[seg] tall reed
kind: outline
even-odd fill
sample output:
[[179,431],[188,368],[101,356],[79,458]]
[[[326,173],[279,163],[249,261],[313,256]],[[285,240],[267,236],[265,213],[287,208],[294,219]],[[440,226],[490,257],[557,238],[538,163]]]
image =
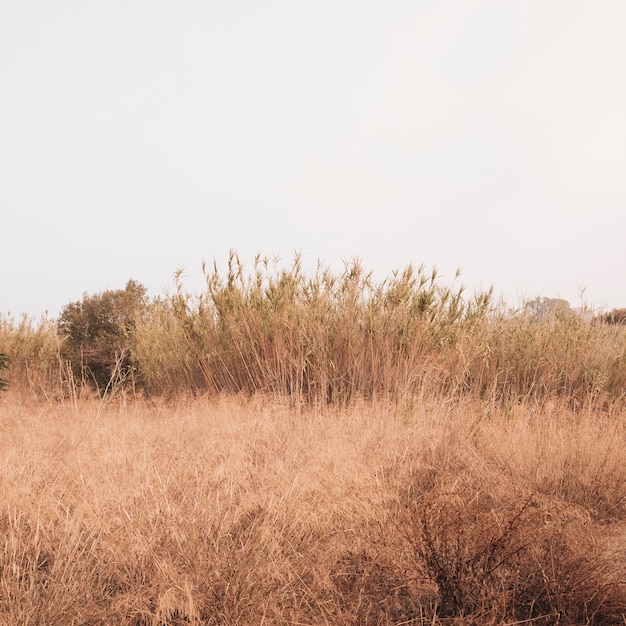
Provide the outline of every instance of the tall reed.
[[513,314],[503,311],[488,316],[459,344],[460,360],[456,365],[462,372],[464,386],[474,394],[506,403],[528,400],[540,401],[557,398],[566,401],[574,408],[590,403],[596,406],[623,400],[626,389],[626,337],[623,328],[587,321],[575,312],[568,310],[543,319],[524,311]]
[[289,269],[280,269],[267,259],[257,258],[252,273],[246,274],[236,254],[231,254],[225,277],[216,268],[206,273],[206,291],[194,297],[185,292],[180,282],[167,301],[156,302],[152,316],[137,328],[136,358],[149,391],[160,393],[185,389],[195,391],[259,392],[289,396],[312,403],[347,402],[353,399],[413,393],[447,377],[444,355],[485,316],[492,300],[489,292],[465,299],[462,287],[442,285],[435,270],[428,274],[423,267],[409,267],[378,283],[354,260],[337,275],[320,264],[310,277],[303,272],[298,255]]
[[[101,385],[100,392],[109,395],[132,383],[131,393],[138,388],[151,395],[238,393],[288,397],[297,404],[347,404],[359,399],[392,399],[409,405],[423,397],[476,397],[507,406],[524,401],[543,402],[559,399],[574,408],[603,407],[626,400],[626,334],[623,325],[606,323],[601,316],[591,323],[562,305],[547,316],[529,305],[513,312],[495,300],[490,290],[467,294],[456,276],[447,283],[433,270],[409,266],[379,281],[357,261],[348,262],[338,273],[321,264],[312,272],[305,272],[298,254],[287,267],[267,258],[257,257],[251,271],[246,271],[235,252],[230,254],[226,271],[202,266],[207,286],[197,295],[186,290],[179,273],[173,292],[166,297],[143,302],[132,335],[120,328],[131,354],[132,374]],[[9,381],[12,386],[50,396],[74,395],[89,389],[89,376],[78,382],[61,356],[63,338],[52,320],[0,317],[0,353],[9,354]]]
[[153,304],[152,311],[137,328],[134,352],[147,392],[159,394],[228,392],[252,394],[258,392],[288,397],[309,403],[347,403],[357,398],[394,398],[406,401],[425,395],[474,396],[509,403],[523,400],[544,401],[553,397],[566,398],[573,407],[623,400],[626,387],[626,337],[621,327],[589,322],[569,310],[560,310],[551,315],[538,316],[529,309],[513,312],[495,302],[491,290],[467,295],[456,277],[447,285],[436,272],[410,266],[379,282],[356,261],[351,261],[339,274],[320,264],[311,275],[303,272],[299,255],[286,270],[268,259],[257,258],[251,272],[246,273],[236,253],[231,254],[225,274],[204,268],[207,288],[197,295],[186,292],[179,277],[172,295]]

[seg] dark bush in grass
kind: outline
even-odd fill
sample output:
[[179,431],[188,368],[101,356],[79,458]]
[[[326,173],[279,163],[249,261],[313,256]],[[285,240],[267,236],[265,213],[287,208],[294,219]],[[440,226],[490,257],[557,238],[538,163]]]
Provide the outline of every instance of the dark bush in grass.
[[[8,369],[8,355],[0,352],[0,371]],[[0,390],[5,389],[8,383],[4,378],[0,377]]]
[[147,303],[146,290],[138,281],[129,280],[124,290],[109,290],[93,295],[84,295],[82,301],[72,302],[64,307],[58,321],[58,328],[63,337],[62,356],[70,361],[74,376],[94,384],[100,391],[104,391],[112,383],[126,380],[133,369],[132,346],[136,322],[146,310]]
[[532,495],[513,494],[506,496],[490,493],[481,487],[466,485],[459,477],[452,488],[427,489],[413,494],[407,536],[413,547],[418,572],[435,583],[438,590],[437,613],[440,618],[463,618],[472,624],[516,623],[543,624],[588,624],[605,625],[622,623],[626,597],[625,568],[616,555],[614,560],[599,547],[596,538],[598,533],[585,510],[554,498]]
[[618,309],[615,309],[601,316],[601,321],[602,321],[608,324],[626,325],[626,308],[622,308]]

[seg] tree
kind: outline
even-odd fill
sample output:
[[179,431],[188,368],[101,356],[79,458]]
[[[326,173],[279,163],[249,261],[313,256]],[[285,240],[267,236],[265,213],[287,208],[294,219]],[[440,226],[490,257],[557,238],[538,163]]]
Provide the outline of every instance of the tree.
[[543,297],[539,297],[526,303],[525,309],[539,321],[549,320],[567,315],[571,313],[571,308],[569,303],[566,299]]
[[114,380],[125,380],[133,367],[131,351],[133,342],[135,325],[140,316],[145,313],[148,303],[145,287],[135,280],[129,280],[124,290],[110,290],[94,295],[84,295],[82,301],[72,302],[64,307],[58,321],[58,328],[64,339],[62,355],[70,361],[74,374],[79,377],[84,377],[95,384],[98,389],[105,390]]

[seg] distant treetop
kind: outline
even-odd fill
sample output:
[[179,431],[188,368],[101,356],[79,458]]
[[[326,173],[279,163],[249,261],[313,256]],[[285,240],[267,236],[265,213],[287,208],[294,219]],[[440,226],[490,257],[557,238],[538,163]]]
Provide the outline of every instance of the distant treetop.
[[618,308],[620,309],[615,309],[610,312],[605,314],[600,317],[602,321],[609,324],[626,325],[626,308]]
[[529,313],[536,316],[538,320],[542,320],[571,312],[571,307],[569,302],[565,299],[544,297],[539,297],[526,303],[525,310]]

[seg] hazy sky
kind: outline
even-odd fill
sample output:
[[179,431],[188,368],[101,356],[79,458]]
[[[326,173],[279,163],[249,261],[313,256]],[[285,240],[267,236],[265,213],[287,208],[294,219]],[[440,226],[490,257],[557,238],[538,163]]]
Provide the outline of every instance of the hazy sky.
[[189,289],[199,288],[202,259],[224,265],[232,247],[248,262],[258,251],[288,260],[297,248],[311,267],[320,259],[339,269],[343,259],[357,256],[381,277],[409,263],[434,265],[449,279],[459,265],[468,290],[491,284],[512,301],[539,295],[567,298],[576,307],[581,286],[590,305],[626,307],[626,2],[622,0],[314,0],[158,0],[0,0],[0,311],[57,314],[61,306],[88,293],[123,287],[130,277],[143,282],[154,295],[164,292],[177,268],[185,267]]

